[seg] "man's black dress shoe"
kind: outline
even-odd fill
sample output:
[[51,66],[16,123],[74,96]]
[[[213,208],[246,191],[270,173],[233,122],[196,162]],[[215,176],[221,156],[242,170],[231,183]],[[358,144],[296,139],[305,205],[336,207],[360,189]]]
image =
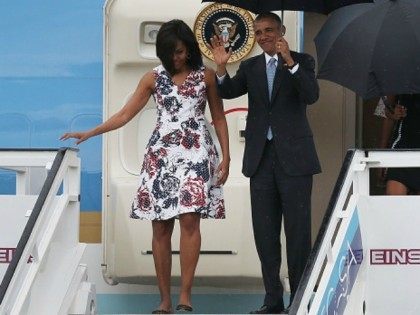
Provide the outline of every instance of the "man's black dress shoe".
[[263,305],[260,309],[253,311],[250,312],[250,314],[282,314],[283,310],[284,312],[284,307],[275,306]]

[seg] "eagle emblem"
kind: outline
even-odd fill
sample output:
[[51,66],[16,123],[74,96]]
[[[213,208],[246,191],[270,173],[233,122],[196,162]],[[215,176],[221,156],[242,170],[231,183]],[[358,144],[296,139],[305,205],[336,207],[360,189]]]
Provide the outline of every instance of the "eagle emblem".
[[220,19],[219,19],[213,23],[214,34],[220,37],[221,37],[225,44],[224,43],[225,48],[233,47],[240,38],[241,37],[239,33],[237,33],[237,28],[238,22],[233,21],[232,19],[226,18],[222,18]]
[[232,49],[232,54],[228,61],[230,63],[238,61],[244,58],[253,48],[255,41],[253,26],[254,18],[252,14],[246,10],[226,4],[220,3],[214,3],[204,7],[199,13],[195,21],[194,28],[194,33],[198,42],[200,50],[206,58],[213,59],[213,55],[208,47],[211,38],[216,35],[223,39],[225,49]]

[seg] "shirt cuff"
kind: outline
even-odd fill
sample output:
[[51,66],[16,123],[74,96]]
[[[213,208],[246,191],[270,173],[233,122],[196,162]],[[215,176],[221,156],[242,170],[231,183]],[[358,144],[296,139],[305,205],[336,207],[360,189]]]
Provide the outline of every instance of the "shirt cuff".
[[224,80],[224,79],[226,76],[226,74],[222,76],[219,77],[217,74],[216,72],[216,75],[218,84],[222,84]]
[[296,63],[294,67],[291,69],[289,69],[289,71],[292,75],[293,74],[299,69],[299,63]]

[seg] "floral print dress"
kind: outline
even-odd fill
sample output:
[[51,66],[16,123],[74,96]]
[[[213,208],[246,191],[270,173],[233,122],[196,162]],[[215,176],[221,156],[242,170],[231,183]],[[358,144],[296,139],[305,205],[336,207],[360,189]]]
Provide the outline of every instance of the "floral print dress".
[[202,218],[225,218],[225,212],[222,188],[216,184],[217,179],[216,173],[219,162],[218,154],[210,134],[205,124],[206,88],[204,77],[204,67],[190,72],[183,83],[179,86],[175,85],[166,69],[161,65],[153,69],[155,77],[155,88],[153,96],[157,106],[157,123],[147,146],[140,174],[140,184],[133,202],[130,217],[136,219],[159,220],[165,220],[173,218],[185,213],[200,213]]

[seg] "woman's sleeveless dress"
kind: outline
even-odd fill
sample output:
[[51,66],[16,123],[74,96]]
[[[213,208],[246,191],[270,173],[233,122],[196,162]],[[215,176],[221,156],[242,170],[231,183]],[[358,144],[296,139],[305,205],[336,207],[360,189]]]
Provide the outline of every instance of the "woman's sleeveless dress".
[[147,145],[143,163],[140,174],[140,184],[133,202],[130,217],[136,219],[159,220],[165,220],[173,218],[185,213],[200,213],[202,218],[225,218],[225,211],[222,187],[216,185],[217,178],[216,174],[219,163],[218,154],[210,134],[205,124],[206,88],[204,77],[204,67],[190,72],[183,83],[179,86],[175,85],[167,71],[161,65],[153,69],[155,80],[155,88],[153,96],[157,106],[157,124]]

